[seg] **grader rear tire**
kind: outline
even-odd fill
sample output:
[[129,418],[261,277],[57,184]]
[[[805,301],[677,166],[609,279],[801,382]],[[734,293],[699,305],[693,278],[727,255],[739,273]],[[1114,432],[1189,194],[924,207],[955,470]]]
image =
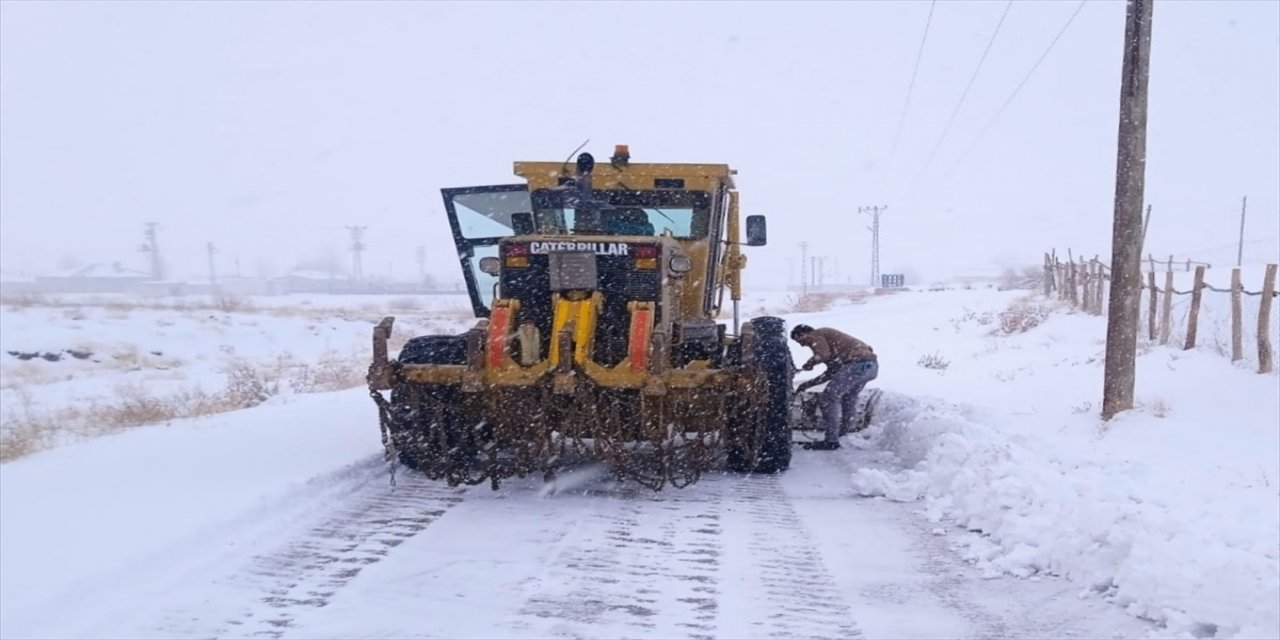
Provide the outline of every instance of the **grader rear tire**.
[[440,466],[447,460],[452,464],[465,464],[469,457],[474,455],[474,447],[467,447],[459,406],[460,391],[456,387],[439,385],[412,385],[403,383],[393,390],[391,399],[395,420],[391,435],[399,453],[400,462],[405,466],[425,473],[434,479],[441,475]]
[[[461,392],[456,386],[414,383],[398,380],[391,391],[391,406],[394,420],[391,435],[398,451],[401,464],[436,479],[444,475],[443,468],[444,464],[465,465],[474,453],[474,447],[467,447],[460,409]],[[399,355],[399,361],[404,364],[457,364],[466,362],[465,336],[432,335],[415,337],[406,342]]]

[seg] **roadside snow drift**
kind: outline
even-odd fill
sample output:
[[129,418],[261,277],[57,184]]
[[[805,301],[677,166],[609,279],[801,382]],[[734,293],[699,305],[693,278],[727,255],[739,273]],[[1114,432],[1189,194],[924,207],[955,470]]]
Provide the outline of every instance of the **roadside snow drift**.
[[954,385],[936,395],[887,394],[865,445],[884,452],[884,463],[857,470],[853,480],[858,492],[903,501],[923,500],[928,518],[966,530],[956,548],[991,574],[1066,576],[1140,617],[1160,622],[1175,637],[1280,638],[1280,404],[1276,376],[1248,373],[1212,351],[1149,350],[1139,361],[1137,397],[1141,406],[1105,424],[1099,418],[1096,400],[1102,387],[1101,344],[1105,319],[1059,313],[1025,334],[1004,337],[971,354],[941,375]]
[[[374,407],[366,389],[275,399],[255,409],[130,431],[52,450],[0,466],[0,616],[5,637],[84,637],[103,616],[138,608],[144,593],[171,585],[175,577],[237,558],[280,534],[280,526],[327,509],[326,502],[353,490],[356,479],[373,477],[385,482],[386,475],[356,472],[383,464],[376,426],[369,426]],[[120,619],[117,629],[130,628]]]

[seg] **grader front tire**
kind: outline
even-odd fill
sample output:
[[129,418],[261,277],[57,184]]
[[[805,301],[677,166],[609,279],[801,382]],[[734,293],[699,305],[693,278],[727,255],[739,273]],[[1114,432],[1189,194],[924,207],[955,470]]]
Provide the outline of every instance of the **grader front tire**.
[[730,471],[772,474],[788,470],[791,459],[791,405],[793,397],[794,367],[786,340],[784,319],[775,317],[759,317],[749,322],[752,336],[749,354],[744,354],[745,366],[751,381],[730,429],[730,441],[727,448],[727,467]]
[[794,366],[786,340],[784,319],[774,317],[761,317],[751,320],[756,336],[756,343],[754,349],[753,365],[764,372],[766,380],[764,415],[764,431],[759,460],[754,472],[770,474],[788,470],[791,459],[791,405],[793,397]]

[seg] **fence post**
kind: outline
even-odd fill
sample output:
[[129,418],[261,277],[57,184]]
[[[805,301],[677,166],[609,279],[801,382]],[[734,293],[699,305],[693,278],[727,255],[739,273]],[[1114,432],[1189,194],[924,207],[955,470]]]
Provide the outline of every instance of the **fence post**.
[[1066,264],[1059,260],[1056,263],[1058,271],[1059,299],[1063,301],[1067,300],[1069,293],[1069,289],[1068,272]]
[[1186,267],[1185,271],[1190,272],[1191,270],[1191,262],[1192,262],[1190,258],[1188,258],[1186,262]]
[[1242,324],[1242,297],[1241,270],[1239,266],[1232,268],[1231,293],[1231,299],[1232,317],[1231,321],[1232,339],[1232,354],[1231,358],[1233,362],[1242,359],[1242,335],[1243,331]]
[[1259,373],[1268,373],[1272,371],[1274,366],[1269,332],[1270,326],[1270,315],[1273,297],[1276,290],[1277,264],[1268,264],[1266,268],[1260,303],[1258,327]]
[[[1098,256],[1095,254],[1094,261],[1097,266],[1097,285],[1095,289],[1094,311],[1095,315],[1102,315],[1103,305],[1107,279],[1106,281],[1104,266],[1099,260]],[[1140,273],[1140,265],[1139,267],[1139,275]]]
[[1071,279],[1071,306],[1076,307],[1080,306],[1080,276],[1078,272],[1075,268],[1075,259],[1073,257],[1069,271],[1068,279]]
[[1068,248],[1068,260],[1064,265],[1064,272],[1066,288],[1064,300],[1071,301],[1074,297],[1075,280],[1074,275],[1074,257],[1070,248]]
[[1059,261],[1060,279],[1059,277],[1061,298],[1064,302],[1070,299],[1070,287],[1069,266],[1067,262]]
[[1184,347],[1185,351],[1194,348],[1196,343],[1198,324],[1198,314],[1201,305],[1203,289],[1204,266],[1196,266],[1190,311],[1189,312],[1186,342]]
[[1047,299],[1050,297],[1053,287],[1053,276],[1049,254],[1046,252],[1044,255],[1044,295]]
[[1055,255],[1053,262],[1053,265],[1056,297],[1060,300],[1062,299],[1065,283],[1062,277],[1061,266]]
[[1077,262],[1077,275],[1079,287],[1078,292],[1077,307],[1087,311],[1088,306],[1085,297],[1086,294],[1085,289],[1088,282],[1089,275],[1087,265],[1083,257]]
[[1092,308],[1091,303],[1092,297],[1093,277],[1094,273],[1092,263],[1085,262],[1082,256],[1080,269],[1083,275],[1083,280],[1081,290],[1082,295],[1081,304],[1081,310],[1088,314],[1092,314]]
[[1172,263],[1170,263],[1165,274],[1165,288],[1161,314],[1160,345],[1167,345],[1170,339],[1171,325],[1171,314],[1172,296],[1174,295],[1173,284],[1173,280]]
[[1089,312],[1094,315],[1098,315],[1098,308],[1096,302],[1099,291],[1101,287],[1101,265],[1095,258],[1091,263],[1091,271],[1090,276],[1092,284],[1090,288],[1090,298],[1088,304]]
[[1156,328],[1156,309],[1158,305],[1158,297],[1156,283],[1156,276],[1154,270],[1148,273],[1148,285],[1150,289],[1149,316],[1149,338],[1153,343],[1157,338]]
[[[1094,261],[1095,269],[1095,284],[1093,290],[1093,298],[1091,305],[1094,315],[1101,315],[1101,308],[1100,304],[1104,287],[1103,270],[1103,266],[1095,255]],[[1140,262],[1139,264],[1139,275],[1140,273]],[[1139,287],[1140,285],[1140,277],[1139,279]]]

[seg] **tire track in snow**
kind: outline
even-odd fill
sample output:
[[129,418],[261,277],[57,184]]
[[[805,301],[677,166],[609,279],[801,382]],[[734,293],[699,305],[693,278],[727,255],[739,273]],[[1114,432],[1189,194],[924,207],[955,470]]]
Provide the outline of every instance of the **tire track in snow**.
[[752,476],[740,478],[734,485],[734,503],[745,512],[726,526],[735,531],[734,536],[746,539],[745,550],[749,561],[740,580],[744,589],[753,590],[744,606],[734,607],[739,619],[723,621],[740,627],[733,632],[725,631],[721,635],[760,637],[851,638],[862,637],[862,632],[855,622],[853,613],[824,564],[824,560],[782,487],[779,476]]
[[748,637],[858,638],[863,634],[777,477],[725,474],[706,476],[697,484],[678,491],[627,496],[621,500],[595,496],[582,497],[594,508],[561,543],[561,551],[547,559],[547,572],[519,612],[526,622],[521,627],[549,637],[598,637],[602,632],[627,637],[689,638]]
[[294,625],[296,619],[308,611],[326,606],[340,589],[357,577],[364,568],[382,560],[402,543],[420,533],[464,498],[467,488],[452,488],[415,473],[398,474],[396,489],[378,488],[375,494],[339,510],[286,547],[272,554],[256,557],[253,568],[232,579],[235,591],[256,594],[257,602],[217,631],[217,637],[280,638]]
[[574,499],[586,501],[593,509],[565,539],[559,552],[547,560],[547,571],[518,612],[525,627],[552,637],[594,637],[604,629],[617,629],[620,635],[704,639],[714,638],[719,592],[718,583],[721,491],[714,481],[703,485],[654,495],[636,494],[620,499],[595,495]]

